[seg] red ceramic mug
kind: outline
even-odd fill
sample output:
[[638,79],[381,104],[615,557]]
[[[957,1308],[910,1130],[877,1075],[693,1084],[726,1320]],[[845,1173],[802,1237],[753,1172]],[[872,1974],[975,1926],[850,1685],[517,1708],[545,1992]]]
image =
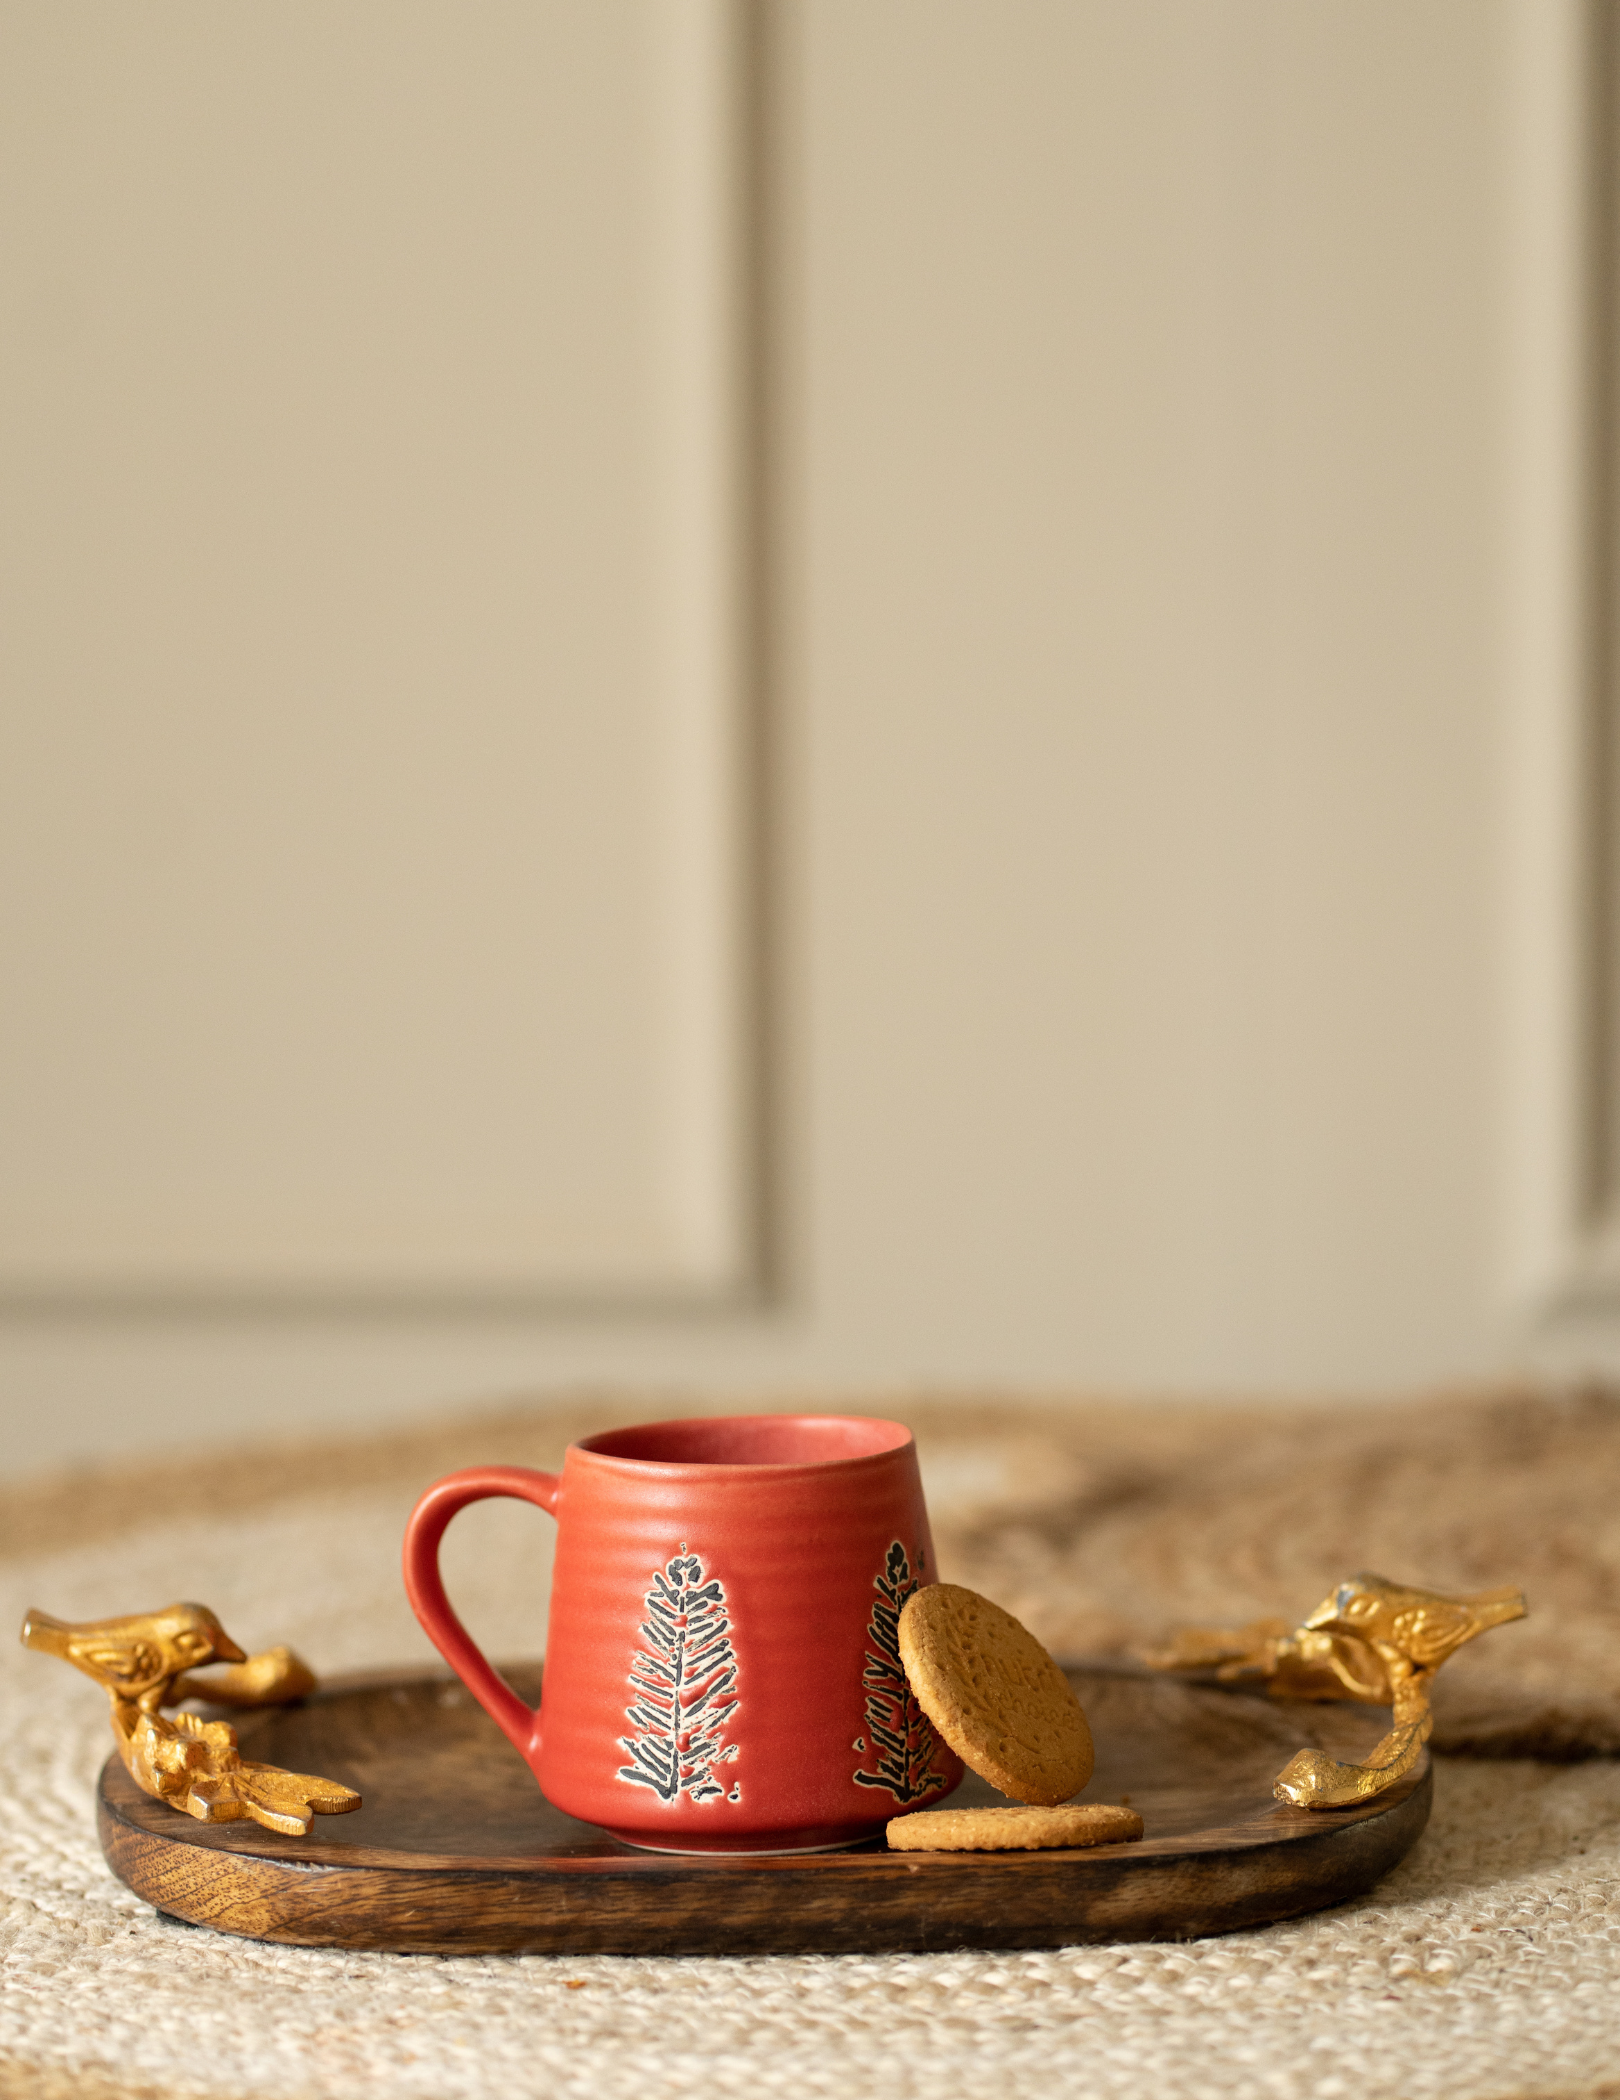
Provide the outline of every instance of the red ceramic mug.
[[[913,1442],[904,1425],[859,1417],[745,1416],[668,1422],[610,1431],[570,1446],[560,1475],[501,1465],[471,1469],[442,1479],[422,1497],[405,1532],[404,1573],[411,1604],[437,1648],[526,1759],[551,1803],[637,1847],[682,1852],[782,1852],[830,1848],[860,1840],[895,1814],[941,1799],[959,1783],[963,1769],[915,1704],[899,1661],[895,1627],[906,1596],[934,1578],[933,1552]],[[471,1502],[499,1495],[530,1500],[559,1521],[541,1709],[529,1710],[480,1653],[447,1601],[438,1566],[438,1546],[451,1516]]]

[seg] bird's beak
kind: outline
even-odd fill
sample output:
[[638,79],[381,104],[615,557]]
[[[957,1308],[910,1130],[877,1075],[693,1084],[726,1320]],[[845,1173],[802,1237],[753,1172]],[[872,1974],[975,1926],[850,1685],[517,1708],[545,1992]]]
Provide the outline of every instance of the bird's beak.
[[69,1627],[48,1614],[32,1608],[25,1614],[20,1633],[21,1644],[67,1659],[67,1639]]
[[1315,1608],[1301,1623],[1304,1630],[1347,1633],[1355,1631],[1354,1626],[1340,1616],[1350,1600],[1346,1589],[1336,1591]]
[[244,1663],[249,1659],[243,1650],[221,1630],[214,1644],[214,1655],[212,1660],[236,1664]]

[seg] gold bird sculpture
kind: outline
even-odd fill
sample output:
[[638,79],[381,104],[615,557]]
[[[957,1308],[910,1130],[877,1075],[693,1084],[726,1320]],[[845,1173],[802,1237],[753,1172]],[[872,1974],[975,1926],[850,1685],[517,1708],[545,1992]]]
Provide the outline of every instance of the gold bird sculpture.
[[214,1613],[200,1604],[181,1602],[158,1612],[73,1624],[32,1608],[25,1617],[21,1632],[22,1644],[60,1657],[100,1683],[116,1699],[124,1699],[145,1712],[155,1712],[174,1682],[186,1672],[219,1661],[245,1665],[248,1656],[226,1633]]
[[[249,1658],[204,1605],[182,1601],[158,1612],[70,1624],[39,1610],[29,1610],[21,1628],[22,1644],[58,1656],[98,1682],[107,1691],[120,1757],[135,1783],[149,1795],[204,1821],[253,1820],[284,1835],[307,1835],[314,1813],[345,1813],[361,1806],[360,1794],[337,1783],[241,1758],[232,1726],[184,1712],[168,1717],[159,1710],[191,1696],[233,1705],[276,1704],[303,1697],[316,1687],[312,1671],[284,1646]],[[231,1665],[214,1681],[198,1679],[190,1673],[216,1663]]]
[[1301,1623],[1303,1630],[1356,1637],[1374,1647],[1396,1684],[1417,1670],[1433,1671],[1467,1641],[1490,1628],[1526,1616],[1523,1591],[1510,1585],[1455,1598],[1391,1583],[1375,1575],[1363,1573],[1343,1583]]
[[1510,1585],[1455,1598],[1395,1583],[1365,1572],[1346,1580],[1290,1633],[1281,1621],[1257,1621],[1233,1635],[1210,1629],[1185,1629],[1143,1658],[1152,1667],[1175,1671],[1213,1669],[1222,1681],[1261,1678],[1274,1696],[1391,1704],[1393,1726],[1361,1766],[1335,1761],[1319,1750],[1301,1750],[1278,1774],[1275,1797],[1300,1808],[1322,1809],[1351,1806],[1376,1798],[1412,1770],[1432,1732],[1431,1688],[1436,1671],[1461,1645],[1495,1626],[1526,1616],[1524,1592]]

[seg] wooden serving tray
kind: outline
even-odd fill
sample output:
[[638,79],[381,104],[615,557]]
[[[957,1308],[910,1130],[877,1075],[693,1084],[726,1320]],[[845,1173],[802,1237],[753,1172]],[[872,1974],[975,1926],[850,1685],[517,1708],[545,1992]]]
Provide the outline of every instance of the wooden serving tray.
[[[1146,1820],[1144,1840],[1086,1850],[999,1854],[889,1853],[880,1837],[848,1852],[771,1858],[683,1857],[632,1850],[549,1806],[523,1762],[457,1682],[440,1676],[336,1681],[301,1707],[254,1715],[240,1725],[243,1750],[259,1759],[341,1780],[365,1795],[361,1811],[317,1821],[308,1839],[284,1838],[247,1822],[205,1826],[141,1794],[114,1756],[99,1781],[99,1833],[108,1863],[133,1891],[171,1917],[235,1934],[293,1944],[436,1953],[744,1954],[1009,1948],[1218,1934],[1321,1908],[1365,1891],[1409,1850],[1427,1822],[1432,1788],[1428,1756],[1391,1797],[1366,1808],[1311,1813],[1277,1804],[1270,1790],[1279,1767],[1305,1742],[1360,1760],[1388,1725],[1382,1709],[1294,1705],[1122,1671],[1071,1672],[1097,1741],[1098,1765],[1084,1799],[1132,1802]],[[1002,1799],[971,1775],[949,1806],[990,1804]],[[538,1697],[538,1672],[507,1672],[523,1697]]]

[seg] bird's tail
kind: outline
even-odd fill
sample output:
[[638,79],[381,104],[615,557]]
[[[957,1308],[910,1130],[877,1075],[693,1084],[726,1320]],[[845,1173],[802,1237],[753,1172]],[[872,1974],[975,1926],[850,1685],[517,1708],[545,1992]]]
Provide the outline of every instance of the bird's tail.
[[67,1640],[72,1630],[67,1624],[36,1608],[30,1608],[25,1614],[20,1633],[21,1644],[67,1659]]
[[1523,1590],[1509,1585],[1470,1595],[1463,1599],[1480,1623],[1480,1631],[1524,1617],[1528,1609]]

